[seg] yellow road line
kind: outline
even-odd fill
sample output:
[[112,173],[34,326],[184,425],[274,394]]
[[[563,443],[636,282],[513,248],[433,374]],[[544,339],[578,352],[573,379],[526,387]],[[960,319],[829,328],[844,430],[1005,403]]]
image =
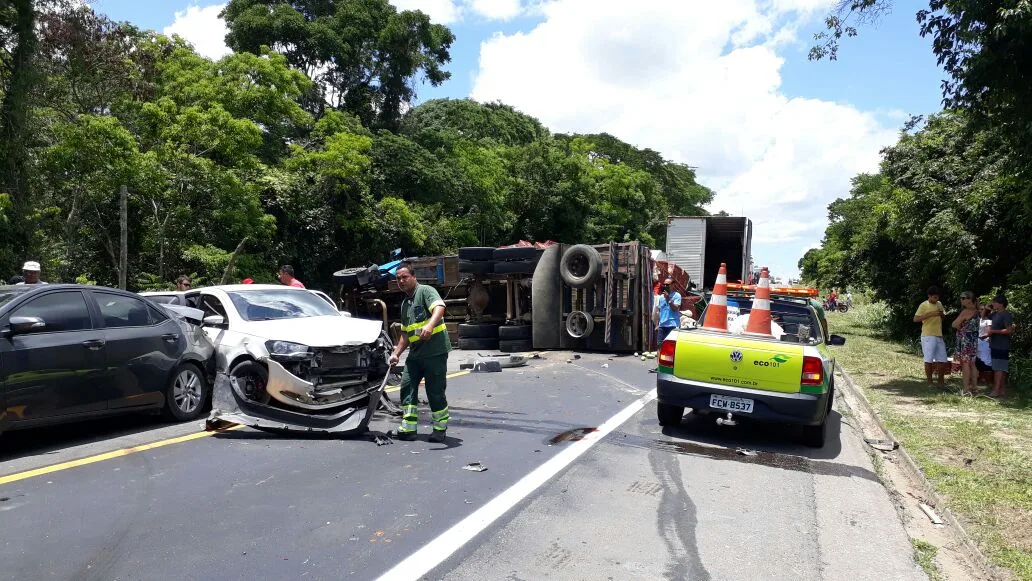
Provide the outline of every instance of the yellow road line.
[[233,426],[222,430],[197,432],[177,437],[122,449],[35,469],[0,477],[0,485],[90,464],[170,445],[213,435],[219,432],[240,429],[246,426]]

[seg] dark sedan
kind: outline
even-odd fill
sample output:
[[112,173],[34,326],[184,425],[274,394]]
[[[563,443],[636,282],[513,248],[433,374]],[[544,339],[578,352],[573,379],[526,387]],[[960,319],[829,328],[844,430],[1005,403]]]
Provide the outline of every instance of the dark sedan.
[[198,418],[210,397],[210,376],[213,347],[201,329],[133,293],[104,287],[73,285],[0,286],[0,431],[38,426],[152,409],[161,411],[168,419],[183,421]]

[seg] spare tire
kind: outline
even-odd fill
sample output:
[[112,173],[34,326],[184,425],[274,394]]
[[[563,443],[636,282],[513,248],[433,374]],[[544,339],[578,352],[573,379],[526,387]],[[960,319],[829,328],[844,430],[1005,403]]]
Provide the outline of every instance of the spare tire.
[[500,341],[499,346],[499,350],[504,353],[528,352],[532,350],[532,344],[530,340],[522,339],[524,340]]
[[458,256],[460,260],[477,261],[489,261],[493,259],[495,248],[491,247],[464,247],[458,249]]
[[458,262],[458,269],[460,273],[469,274],[485,275],[493,272],[495,264],[493,261],[472,261],[460,259]]
[[477,339],[475,338],[497,339],[499,336],[499,326],[496,324],[476,324],[464,323],[458,325],[457,329],[458,335],[460,339],[464,338]]
[[577,244],[566,250],[562,257],[560,264],[560,275],[565,283],[574,288],[587,288],[593,285],[600,276],[602,267],[602,257],[594,247],[583,244]]
[[537,260],[543,251],[533,247],[509,247],[507,248],[499,248],[494,250],[493,255],[494,260],[499,261],[510,261],[533,260]]
[[499,349],[499,342],[497,339],[479,338],[460,338],[458,341],[458,347],[462,350],[479,350],[494,351]]
[[502,326],[498,328],[497,333],[498,337],[503,341],[524,340],[530,340],[532,337],[532,327],[527,325],[514,326]]

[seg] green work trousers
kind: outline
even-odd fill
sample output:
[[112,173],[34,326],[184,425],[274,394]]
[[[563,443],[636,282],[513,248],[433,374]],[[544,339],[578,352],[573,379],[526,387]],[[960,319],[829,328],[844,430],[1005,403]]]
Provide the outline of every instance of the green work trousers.
[[430,406],[434,431],[446,431],[449,418],[448,406],[446,397],[447,367],[447,353],[437,356],[418,359],[407,359],[401,381],[400,391],[403,416],[399,432],[416,432],[418,417],[418,389],[421,381],[425,380],[425,389]]

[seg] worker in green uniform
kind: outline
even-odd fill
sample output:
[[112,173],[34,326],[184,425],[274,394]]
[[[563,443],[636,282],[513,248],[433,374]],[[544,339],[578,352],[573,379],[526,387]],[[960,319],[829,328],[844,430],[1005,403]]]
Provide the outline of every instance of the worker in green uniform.
[[389,359],[391,365],[396,365],[406,348],[410,348],[402,377],[400,391],[403,414],[400,427],[391,435],[400,440],[415,440],[417,435],[418,405],[418,389],[421,381],[425,379],[425,387],[431,410],[433,430],[428,440],[434,443],[445,443],[449,413],[446,395],[447,360],[451,345],[443,319],[446,305],[435,288],[418,283],[410,264],[404,262],[396,268],[396,276],[399,287],[406,295],[401,306],[402,335]]

